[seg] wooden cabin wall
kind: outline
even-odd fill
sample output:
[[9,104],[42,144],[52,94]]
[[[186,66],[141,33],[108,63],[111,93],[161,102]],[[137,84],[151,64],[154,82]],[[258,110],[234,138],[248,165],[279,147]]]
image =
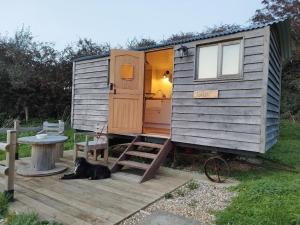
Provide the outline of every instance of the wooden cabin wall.
[[[265,72],[264,66],[266,51],[265,45],[267,44],[266,37],[267,29],[262,28],[256,30],[200,41],[184,44],[188,48],[188,56],[180,58],[177,49],[181,46],[175,46],[174,61],[173,96],[172,101],[172,141],[185,143],[256,152],[262,152],[262,132],[261,125],[264,119],[265,110],[262,106],[265,88],[263,84],[263,80]],[[240,37],[244,37],[243,78],[237,80],[195,81],[195,54],[197,45],[211,42],[231,39]],[[197,90],[219,90],[219,98],[215,99],[193,99],[193,92]]]
[[277,138],[279,134],[280,110],[280,104],[281,82],[281,77],[282,65],[281,54],[278,36],[275,29],[272,29],[270,35],[269,67],[268,74],[267,97],[267,105],[266,128],[266,151],[273,145],[277,142]]
[[109,61],[107,57],[105,58],[101,58],[81,61],[73,63],[73,77],[72,110],[72,125],[74,129],[84,130],[89,131],[95,131],[96,126],[98,123],[101,127],[107,124],[108,106],[108,79]]

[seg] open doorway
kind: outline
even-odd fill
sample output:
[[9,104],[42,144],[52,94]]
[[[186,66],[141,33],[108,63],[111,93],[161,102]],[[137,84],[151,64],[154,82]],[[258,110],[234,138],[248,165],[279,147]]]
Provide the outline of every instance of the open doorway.
[[173,49],[165,49],[151,52],[147,52],[145,56],[145,69],[144,74],[145,78],[144,87],[144,112],[143,129],[143,133],[152,134],[163,134],[170,135],[171,117],[171,109],[172,89],[173,67]]

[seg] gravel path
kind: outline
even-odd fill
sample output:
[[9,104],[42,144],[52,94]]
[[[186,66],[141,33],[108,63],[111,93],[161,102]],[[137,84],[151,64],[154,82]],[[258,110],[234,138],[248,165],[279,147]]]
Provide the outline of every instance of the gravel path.
[[163,198],[149,206],[145,209],[140,211],[121,223],[119,225],[135,225],[142,221],[145,217],[150,215],[156,211],[164,211],[172,213],[196,220],[203,224],[209,225],[214,224],[214,219],[213,212],[216,211],[222,210],[229,204],[231,200],[235,195],[235,193],[228,190],[228,186],[233,186],[231,185],[237,182],[230,182],[226,184],[218,184],[209,182],[202,179],[194,179],[189,183],[167,195]]

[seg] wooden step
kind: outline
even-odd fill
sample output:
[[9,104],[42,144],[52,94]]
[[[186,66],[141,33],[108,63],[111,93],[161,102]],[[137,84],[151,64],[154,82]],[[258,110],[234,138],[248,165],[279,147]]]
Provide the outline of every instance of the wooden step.
[[[149,139],[137,135],[134,139],[125,150],[111,168],[111,172],[114,173],[121,170],[123,166],[145,170],[139,182],[141,183],[146,181],[154,177],[161,164],[164,162],[168,154],[173,147],[173,145],[170,139],[165,139],[163,144],[159,144],[151,142],[145,142]],[[152,159],[152,162],[150,164],[137,162],[130,160],[130,156],[135,156],[139,157]],[[143,151],[139,151],[135,150],[135,146],[141,146],[145,147],[158,149],[157,154],[155,154]],[[162,141],[164,140],[159,140]]]
[[157,148],[159,149],[163,147],[163,145],[154,143],[144,142],[134,142],[133,145],[138,146],[140,146],[152,148]]
[[139,169],[146,170],[148,169],[150,165],[149,164],[141,163],[133,161],[125,160],[121,160],[123,161],[116,162],[120,165],[126,166]]
[[148,153],[146,152],[133,151],[129,151],[124,154],[134,156],[145,158],[151,159],[155,159],[157,155],[157,154]]

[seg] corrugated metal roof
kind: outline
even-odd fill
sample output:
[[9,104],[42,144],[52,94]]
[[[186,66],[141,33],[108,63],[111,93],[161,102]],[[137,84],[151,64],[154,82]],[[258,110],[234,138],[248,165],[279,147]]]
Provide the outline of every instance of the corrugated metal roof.
[[107,57],[110,56],[110,52],[104,52],[104,53],[96,55],[86,56],[78,58],[73,60],[75,62],[77,62],[81,61],[94,59]]
[[[242,32],[249,31],[262,28],[269,26],[271,26],[278,23],[283,22],[288,19],[286,17],[267,23],[261,24],[257,24],[242,28],[227,30],[223,32],[219,32],[211,34],[212,33],[205,34],[201,34],[191,38],[184,39],[177,41],[172,41],[158,44],[151,46],[144,47],[135,49],[133,50],[142,51],[149,50],[153,49],[166,47],[171,46],[173,46],[186,43],[196,41],[213,38]],[[105,53],[97,55],[81,57],[74,60],[75,61],[82,61],[86,60],[100,58],[107,57],[111,54],[109,52],[105,52]]]

